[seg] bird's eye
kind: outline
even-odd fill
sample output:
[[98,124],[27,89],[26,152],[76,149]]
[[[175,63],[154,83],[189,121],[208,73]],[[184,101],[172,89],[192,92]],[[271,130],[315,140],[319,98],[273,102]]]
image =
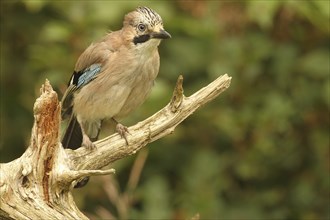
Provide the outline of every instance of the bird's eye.
[[143,24],[139,24],[138,26],[138,30],[142,32],[145,31],[146,27],[147,26]]

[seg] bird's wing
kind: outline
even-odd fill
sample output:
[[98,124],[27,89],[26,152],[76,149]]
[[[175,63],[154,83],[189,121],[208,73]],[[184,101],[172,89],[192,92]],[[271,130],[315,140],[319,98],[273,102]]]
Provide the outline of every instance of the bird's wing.
[[[90,45],[82,54],[79,58],[75,66],[75,70],[72,75],[68,84],[68,87],[63,96],[62,101],[62,119],[66,119],[69,118],[69,123],[62,140],[63,147],[68,148],[75,149],[80,147],[82,142],[82,133],[81,126],[78,122],[76,117],[73,113],[73,105],[74,93],[85,86],[91,82],[101,73],[105,63],[109,58],[113,51],[111,44],[101,41],[101,42]],[[88,137],[93,141],[97,140],[101,125],[101,121],[96,122],[88,123],[87,129]]]
[[77,88],[75,85],[70,85],[65,92],[62,98],[61,104],[62,103],[61,115],[63,120],[68,118],[72,113],[72,111],[73,95],[75,90],[76,92]]
[[68,84],[68,87],[63,96],[62,101],[62,119],[66,119],[71,115],[72,111],[73,100],[73,96],[75,92],[95,79],[101,71],[103,66],[104,62],[109,59],[110,56],[113,51],[110,44],[103,41],[98,43],[92,44],[82,53],[78,60],[76,64],[75,70],[72,75]]
[[75,71],[72,76],[70,81],[69,86],[73,85],[78,89],[84,86],[90,82],[94,79],[95,79],[98,74],[99,73],[100,73],[102,65],[101,63],[95,63],[97,64],[93,64],[88,67],[87,68],[77,72]]
[[71,115],[73,100],[73,96],[74,92],[78,90],[89,83],[94,79],[97,77],[98,73],[102,72],[101,71],[101,64],[92,64],[91,66],[83,70],[78,72],[74,71],[70,80],[69,83],[68,87],[63,96],[62,101],[62,117],[63,119],[67,118],[68,115]]

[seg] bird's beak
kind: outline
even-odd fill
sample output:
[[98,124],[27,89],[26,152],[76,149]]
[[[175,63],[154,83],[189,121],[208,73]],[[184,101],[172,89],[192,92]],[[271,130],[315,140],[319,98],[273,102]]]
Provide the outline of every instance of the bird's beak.
[[171,35],[166,31],[162,29],[161,28],[159,32],[152,32],[151,34],[151,38],[162,39],[167,39],[171,38]]

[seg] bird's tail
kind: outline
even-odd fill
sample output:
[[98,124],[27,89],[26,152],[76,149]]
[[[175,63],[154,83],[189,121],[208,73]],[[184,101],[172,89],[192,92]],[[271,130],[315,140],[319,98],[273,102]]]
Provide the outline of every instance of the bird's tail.
[[72,114],[70,118],[69,123],[62,140],[62,144],[64,148],[76,149],[80,147],[81,147],[82,141],[82,131],[80,126],[78,122],[76,117]]
[[[82,145],[83,136],[81,126],[78,122],[78,121],[74,114],[71,114],[70,118],[69,123],[66,130],[62,140],[62,144],[64,148],[77,149]],[[85,125],[86,125],[85,131],[88,136],[92,142],[93,142],[99,139],[98,138],[100,131],[102,121],[100,120],[101,121],[96,121],[87,123],[86,121]]]
[[[76,117],[72,114],[71,115],[68,126],[66,130],[62,140],[62,144],[64,148],[77,149],[81,146],[82,142],[82,131],[79,123],[78,122]],[[84,177],[84,178],[77,182],[74,188],[80,188],[84,186],[88,183],[89,179],[89,177]]]

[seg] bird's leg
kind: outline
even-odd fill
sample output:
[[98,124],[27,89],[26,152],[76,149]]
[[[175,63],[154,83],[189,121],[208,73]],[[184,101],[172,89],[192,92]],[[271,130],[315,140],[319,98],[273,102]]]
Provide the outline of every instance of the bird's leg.
[[126,145],[128,145],[127,137],[127,133],[129,133],[129,132],[126,126],[123,125],[119,123],[116,119],[112,118],[113,121],[117,124],[116,126],[116,130],[119,134],[121,137],[125,139]]
[[93,143],[90,139],[88,135],[86,134],[83,124],[80,123],[81,127],[80,125],[82,133],[82,146],[86,147],[87,149],[92,150],[96,148],[95,144],[93,144]]
[[95,144],[93,144],[93,143],[87,135],[88,134],[83,134],[82,146],[86,147],[87,149],[92,150],[96,148]]

